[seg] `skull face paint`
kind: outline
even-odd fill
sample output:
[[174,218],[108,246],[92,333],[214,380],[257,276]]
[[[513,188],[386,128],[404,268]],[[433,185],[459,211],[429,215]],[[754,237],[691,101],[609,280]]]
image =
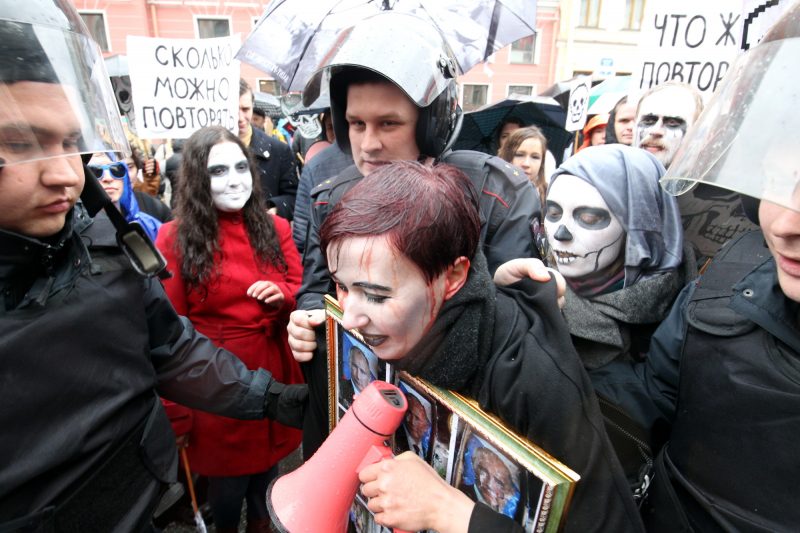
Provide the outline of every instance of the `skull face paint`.
[[568,106],[569,122],[574,125],[579,125],[586,108],[586,102],[589,97],[589,88],[585,85],[581,85],[574,89],[569,102]]
[[550,246],[556,258],[559,271],[567,278],[583,278],[601,271],[613,263],[622,253],[625,240],[625,231],[617,218],[610,210],[597,189],[582,179],[565,173],[555,180],[548,191],[545,226]]
[[635,145],[652,153],[665,167],[669,166],[687,131],[694,121],[696,106],[693,95],[687,90],[680,87],[668,87],[651,94],[641,101],[637,115]]
[[235,212],[242,209],[251,195],[253,183],[252,176],[247,158],[237,144],[230,142],[222,142],[213,146],[209,153],[207,167],[210,179],[210,187],[213,204],[219,210],[225,212]]

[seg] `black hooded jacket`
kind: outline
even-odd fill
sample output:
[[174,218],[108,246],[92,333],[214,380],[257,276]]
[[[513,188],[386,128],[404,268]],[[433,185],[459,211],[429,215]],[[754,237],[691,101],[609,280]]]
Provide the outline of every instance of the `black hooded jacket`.
[[[249,371],[239,360],[215,346],[174,311],[158,280],[139,276],[116,244],[114,229],[103,215],[92,221],[78,205],[61,233],[46,241],[0,230],[0,361],[0,528],[35,524],[48,530],[139,531],[149,520],[162,483],[176,479],[177,456],[171,428],[156,393],[181,404],[239,418],[261,419],[264,415],[265,395],[272,378],[265,370]],[[89,496],[77,489],[98,472],[106,472],[105,484]]]
[[[496,414],[518,433],[540,446],[580,475],[563,532],[643,531],[641,520],[620,465],[607,436],[592,385],[571,342],[569,332],[557,306],[555,281],[544,284],[526,279],[508,287],[495,289],[482,254],[478,251],[466,285],[444,304],[429,333],[396,366],[441,387],[455,390],[476,399],[485,411]],[[477,505],[471,518],[470,531],[521,531],[521,527],[483,505]]]

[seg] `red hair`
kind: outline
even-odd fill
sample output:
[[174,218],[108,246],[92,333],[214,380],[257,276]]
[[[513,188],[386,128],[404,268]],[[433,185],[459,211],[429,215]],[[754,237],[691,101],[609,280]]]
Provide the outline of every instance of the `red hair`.
[[480,229],[477,194],[469,178],[457,168],[442,163],[431,167],[409,161],[395,161],[372,172],[346,193],[327,218],[320,229],[320,246],[325,253],[331,246],[338,251],[339,245],[348,238],[386,236],[393,247],[418,267],[429,283],[461,257],[472,259],[479,243]]

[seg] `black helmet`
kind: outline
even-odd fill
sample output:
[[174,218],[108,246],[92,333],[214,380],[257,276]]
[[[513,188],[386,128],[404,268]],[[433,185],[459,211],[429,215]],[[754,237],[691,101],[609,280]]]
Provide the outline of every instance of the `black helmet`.
[[307,83],[303,94],[305,104],[309,105],[317,99],[325,86],[329,86],[333,126],[338,144],[345,150],[350,150],[348,127],[345,116],[347,88],[351,83],[384,80],[396,84],[420,110],[416,134],[417,146],[422,154],[436,158],[443,153],[456,137],[461,121],[461,109],[458,103],[458,91],[456,81],[457,64],[454,55],[437,29],[428,22],[410,14],[387,11],[362,20],[354,26],[343,31],[317,71]]

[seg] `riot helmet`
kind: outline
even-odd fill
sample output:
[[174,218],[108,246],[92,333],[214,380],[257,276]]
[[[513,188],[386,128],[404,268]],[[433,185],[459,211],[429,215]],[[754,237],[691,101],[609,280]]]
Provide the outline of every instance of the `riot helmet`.
[[85,25],[73,6],[66,0],[28,0],[24,2],[0,0],[0,138],[0,165],[7,166],[44,159],[103,151],[125,153],[129,151],[113,92],[98,45],[92,39]]
[[397,86],[420,110],[416,130],[417,146],[422,154],[432,157],[440,156],[457,136],[462,114],[458,101],[456,78],[458,67],[453,53],[438,30],[430,22],[410,14],[388,11],[366,18],[340,33],[334,44],[321,62],[320,67],[307,83],[303,94],[305,105],[309,105],[318,98],[325,87],[329,88],[333,126],[337,142],[346,151],[350,150],[348,124],[345,118],[348,85],[373,73]]
[[[766,200],[800,212],[800,120],[800,92],[797,88],[796,72],[797,60],[800,55],[800,4],[795,4],[782,16],[757,45],[739,57],[683,142],[661,183],[668,192],[677,195],[687,192],[700,182],[737,192],[757,200]],[[743,197],[748,216],[752,217],[756,203]]]

